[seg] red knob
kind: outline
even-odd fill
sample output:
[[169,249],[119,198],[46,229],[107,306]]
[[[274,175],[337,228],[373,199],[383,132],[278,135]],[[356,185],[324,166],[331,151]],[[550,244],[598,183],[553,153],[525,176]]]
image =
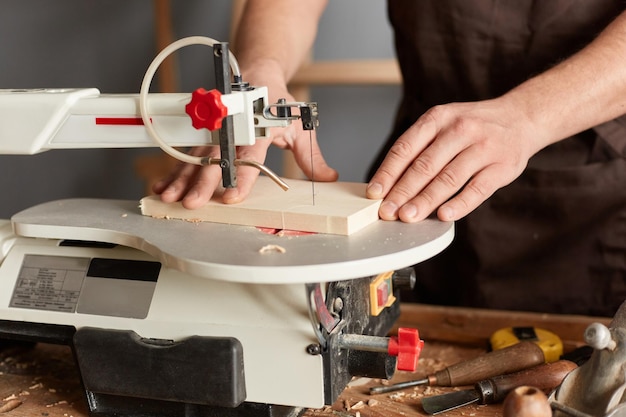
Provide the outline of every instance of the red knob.
[[419,333],[417,329],[405,328],[398,328],[398,338],[394,337],[390,338],[388,346],[388,353],[393,356],[397,356],[397,368],[400,370],[414,372],[417,367],[419,357],[425,342],[419,338]]
[[206,128],[212,131],[221,128],[222,124],[222,119],[226,117],[228,113],[227,107],[222,103],[221,94],[218,90],[213,89],[208,91],[203,88],[199,88],[192,92],[191,101],[185,107],[186,113],[191,117],[193,127],[197,129]]

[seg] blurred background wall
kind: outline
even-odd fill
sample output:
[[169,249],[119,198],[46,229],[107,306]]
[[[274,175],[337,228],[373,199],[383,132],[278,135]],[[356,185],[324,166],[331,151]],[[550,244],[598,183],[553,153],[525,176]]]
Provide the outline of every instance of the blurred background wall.
[[[0,89],[58,87],[96,87],[103,93],[138,93],[145,70],[158,51],[155,45],[153,2],[148,0],[3,0],[0,16]],[[61,150],[45,152],[34,156],[0,155],[0,218],[9,218],[13,213],[37,203],[61,198],[84,197],[138,199],[145,195],[145,184],[136,174],[134,165],[137,157],[159,151],[154,149],[100,149],[96,150]],[[364,181],[367,168],[389,131],[400,93],[400,86],[322,86],[311,88],[311,100],[318,102],[321,123],[317,137],[329,164],[339,170],[341,181]],[[322,20],[313,53],[314,60],[381,58],[393,58],[392,36],[387,20],[385,2],[378,0],[331,0]],[[232,3],[227,0],[172,0],[174,39],[197,34],[228,41]],[[212,88],[210,59],[200,47],[190,47],[178,55],[179,84],[182,91],[190,91],[198,87]],[[282,155],[275,149],[268,158],[267,165],[280,172]]]

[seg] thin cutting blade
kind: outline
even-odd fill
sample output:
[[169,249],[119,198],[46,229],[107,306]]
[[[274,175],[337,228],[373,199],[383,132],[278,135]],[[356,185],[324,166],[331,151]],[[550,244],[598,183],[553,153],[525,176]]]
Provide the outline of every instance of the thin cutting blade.
[[459,391],[436,396],[428,397],[422,399],[422,407],[427,414],[434,415],[457,408],[477,402],[480,400],[479,394],[475,389],[469,390]]
[[315,206],[315,184],[314,165],[313,148],[312,131],[309,131],[309,140],[310,152],[311,174],[312,196],[312,205]]

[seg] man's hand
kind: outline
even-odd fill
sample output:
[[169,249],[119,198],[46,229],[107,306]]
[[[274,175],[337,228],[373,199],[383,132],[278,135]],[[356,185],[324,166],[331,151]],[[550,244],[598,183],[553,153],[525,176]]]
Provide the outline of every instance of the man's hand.
[[476,208],[499,188],[508,184],[521,174],[531,156],[541,148],[536,134],[530,130],[531,124],[523,122],[522,116],[502,99],[471,103],[456,103],[434,107],[427,112],[395,142],[379,168],[368,185],[367,194],[369,198],[385,198],[378,213],[383,220],[421,221],[437,209],[438,218],[444,221],[458,220]]
[[[314,174],[314,181],[333,181],[337,179],[337,172],[327,165],[322,155],[314,133],[311,140],[308,132],[303,131],[300,120],[296,120],[288,127],[271,129],[271,140],[259,139],[253,146],[241,146],[237,148],[237,159],[248,160],[263,163],[269,147],[272,143],[284,149],[291,149],[298,165],[309,178]],[[181,200],[184,207],[190,209],[198,208],[206,204],[221,184],[221,167],[213,165],[203,167],[187,164],[180,164],[169,177],[156,183],[153,188],[154,192],[161,195],[162,202],[172,202]],[[237,187],[225,190],[223,197],[223,202],[229,204],[241,202],[248,196],[259,174],[258,170],[252,167],[240,166],[237,170]],[[210,156],[218,159],[220,155],[219,147],[215,146],[193,148],[190,153],[196,156]],[[293,97],[287,93],[285,88],[275,88],[274,91],[281,91],[278,95],[275,93],[270,96],[270,101],[276,102],[279,95],[288,101],[293,101]]]

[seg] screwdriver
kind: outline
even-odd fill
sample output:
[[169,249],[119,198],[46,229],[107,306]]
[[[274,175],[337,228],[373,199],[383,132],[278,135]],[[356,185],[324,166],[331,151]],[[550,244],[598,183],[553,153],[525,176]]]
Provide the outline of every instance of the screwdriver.
[[533,342],[524,341],[505,348],[489,352],[476,358],[455,364],[422,379],[403,382],[391,385],[374,387],[370,388],[370,394],[380,394],[421,385],[442,386],[455,386],[470,385],[484,379],[499,375],[511,373],[532,367],[545,362],[543,350]]

